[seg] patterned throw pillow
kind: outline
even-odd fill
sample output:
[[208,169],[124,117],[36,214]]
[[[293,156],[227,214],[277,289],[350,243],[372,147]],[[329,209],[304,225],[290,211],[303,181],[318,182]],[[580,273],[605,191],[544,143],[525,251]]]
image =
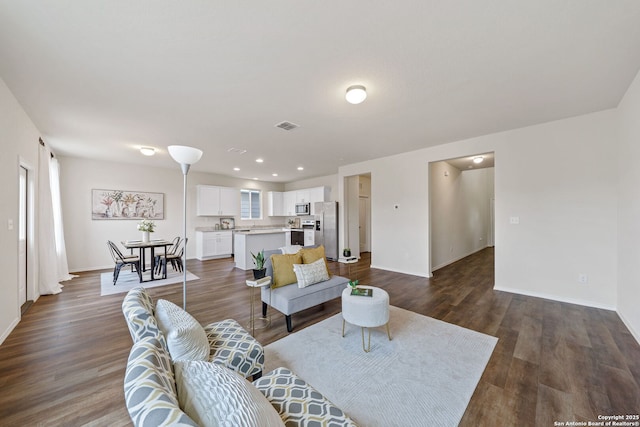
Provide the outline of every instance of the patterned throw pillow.
[[298,288],[303,288],[324,281],[329,280],[329,276],[327,270],[324,259],[318,259],[318,260],[309,264],[294,264],[293,268],[297,279]]
[[206,333],[201,325],[188,313],[181,308],[169,301],[161,299],[157,301],[155,313],[159,328],[163,333],[165,337],[170,355],[173,361],[184,360],[209,360],[210,348]]
[[296,282],[296,276],[293,270],[293,265],[302,263],[302,259],[300,253],[294,254],[275,254],[271,255],[271,260],[273,268],[273,281],[272,288],[275,288],[291,284]]
[[329,267],[326,258],[325,253],[325,249],[323,245],[319,245],[318,247],[314,248],[303,248],[299,251],[302,257],[302,262],[305,264],[310,264],[314,262],[319,259],[324,259],[326,269],[329,274]]
[[193,421],[179,408],[171,360],[163,343],[155,337],[146,337],[134,343],[129,356],[124,379],[124,394],[127,408],[134,426],[199,426]]
[[186,414],[203,427],[214,426],[285,426],[278,413],[265,397],[255,386],[233,371],[213,363],[198,361],[181,361],[174,365],[179,404]]

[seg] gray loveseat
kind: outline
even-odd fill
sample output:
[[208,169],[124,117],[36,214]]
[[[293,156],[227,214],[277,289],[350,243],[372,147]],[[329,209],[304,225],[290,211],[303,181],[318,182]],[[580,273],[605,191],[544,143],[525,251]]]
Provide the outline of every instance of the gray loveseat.
[[[341,276],[333,275],[328,280],[302,288],[298,288],[297,283],[275,288],[270,286],[261,288],[262,312],[264,318],[267,314],[268,306],[271,306],[285,315],[287,331],[292,332],[292,324],[291,315],[331,300],[340,297],[344,288],[348,285],[349,279]],[[271,255],[283,254],[281,250],[264,250],[266,275],[273,277],[273,267],[271,261]]]

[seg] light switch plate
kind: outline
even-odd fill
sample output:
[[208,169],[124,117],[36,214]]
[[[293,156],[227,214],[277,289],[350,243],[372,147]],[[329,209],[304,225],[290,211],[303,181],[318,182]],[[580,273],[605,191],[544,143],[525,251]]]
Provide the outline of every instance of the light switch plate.
[[519,224],[520,220],[518,216],[514,216],[510,217],[510,224],[514,224],[515,225]]

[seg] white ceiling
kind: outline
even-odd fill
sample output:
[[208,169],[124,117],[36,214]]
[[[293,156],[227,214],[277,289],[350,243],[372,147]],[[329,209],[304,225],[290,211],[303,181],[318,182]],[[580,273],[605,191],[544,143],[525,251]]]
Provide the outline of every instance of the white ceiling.
[[[191,145],[205,150],[203,158],[192,170],[281,182],[336,173],[339,166],[471,137],[616,107],[640,67],[640,0],[483,0],[323,1],[285,0],[278,1],[58,0],[0,0],[0,75],[57,154],[177,168],[165,150],[171,144]],[[353,83],[367,86],[369,97],[362,105],[349,105],[344,100],[344,90]],[[136,152],[141,145],[159,148],[158,155],[148,158]],[[285,119],[301,126],[289,133],[273,126]],[[247,150],[245,154],[227,152],[232,148]]]

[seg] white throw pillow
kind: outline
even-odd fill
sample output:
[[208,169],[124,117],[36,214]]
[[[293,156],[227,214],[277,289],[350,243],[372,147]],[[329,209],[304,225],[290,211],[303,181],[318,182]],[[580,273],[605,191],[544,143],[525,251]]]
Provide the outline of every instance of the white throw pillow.
[[184,360],[200,360],[209,361],[210,347],[206,333],[201,325],[188,313],[170,301],[159,299],[156,304],[155,314],[158,325],[163,334],[166,339],[169,352],[173,361]]
[[261,392],[252,384],[238,374],[222,366],[210,362],[196,361],[181,361],[174,364],[178,398],[180,406],[187,415],[200,425],[205,427],[214,426],[226,426],[230,427],[243,426],[285,426],[278,413]]
[[303,247],[299,245],[289,245],[287,246],[286,246],[279,248],[281,250],[282,254],[295,254]]
[[329,280],[329,277],[324,259],[319,259],[309,264],[294,264],[293,268],[296,275],[298,287],[302,288],[324,281]]

